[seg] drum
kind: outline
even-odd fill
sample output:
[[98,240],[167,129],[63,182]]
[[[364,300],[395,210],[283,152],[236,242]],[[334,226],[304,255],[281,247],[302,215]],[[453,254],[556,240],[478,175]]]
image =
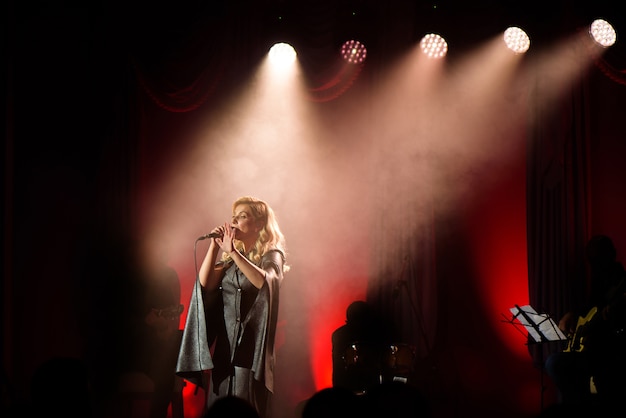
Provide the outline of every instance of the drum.
[[345,370],[340,374],[342,379],[341,385],[350,389],[354,392],[359,394],[364,393],[370,388],[381,383],[382,377],[380,367],[380,351],[376,345],[366,343],[354,342],[347,347],[343,358],[345,366]]
[[384,350],[383,349],[382,360],[383,366],[386,373],[396,376],[402,376],[406,377],[413,373],[414,370],[416,353],[414,347],[408,344],[391,344],[386,346]]
[[372,344],[356,342],[354,342],[346,348],[343,358],[346,368],[373,369],[378,369],[379,365],[379,354],[377,349]]

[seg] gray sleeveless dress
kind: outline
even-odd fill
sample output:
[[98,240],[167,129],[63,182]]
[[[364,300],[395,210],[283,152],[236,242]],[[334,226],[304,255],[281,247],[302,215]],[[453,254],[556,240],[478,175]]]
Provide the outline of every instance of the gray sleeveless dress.
[[[227,266],[219,288],[211,292],[207,291],[196,281],[192,294],[178,358],[176,371],[178,375],[207,390],[207,406],[211,405],[217,398],[232,395],[247,399],[257,410],[262,418],[268,416],[273,390],[275,355],[274,345],[278,313],[279,289],[283,279],[284,254],[278,250],[273,250],[263,255],[260,266],[266,273],[264,284],[259,290],[248,280],[234,263]],[[212,387],[208,392],[205,372],[210,371]]]

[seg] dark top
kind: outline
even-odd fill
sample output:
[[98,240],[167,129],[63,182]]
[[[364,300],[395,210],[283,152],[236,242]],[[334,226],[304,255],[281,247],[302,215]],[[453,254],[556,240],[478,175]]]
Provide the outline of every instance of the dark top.
[[599,310],[587,327],[587,347],[598,356],[616,355],[626,359],[626,337],[625,333],[626,323],[626,301],[623,296],[626,291],[626,272],[620,262],[614,262],[606,266],[606,269],[600,272],[592,272],[591,294],[589,304],[590,308],[595,307]]

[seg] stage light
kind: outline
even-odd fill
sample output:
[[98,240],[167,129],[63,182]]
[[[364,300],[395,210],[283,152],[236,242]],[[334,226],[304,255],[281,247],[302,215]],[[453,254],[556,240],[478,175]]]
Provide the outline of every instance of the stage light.
[[279,65],[286,65],[291,63],[295,61],[297,55],[295,49],[290,45],[286,43],[277,43],[271,47],[269,53],[269,57],[271,61]]
[[358,64],[364,62],[366,58],[367,54],[367,49],[363,44],[355,40],[351,40],[344,43],[341,48],[341,52],[343,59],[353,64]]
[[517,27],[510,27],[505,30],[503,37],[505,43],[508,48],[517,54],[523,54],[529,49],[530,45],[530,40],[527,34],[521,28]]
[[421,39],[420,44],[421,50],[430,58],[434,58],[436,59],[444,57],[447,53],[448,48],[447,43],[444,38],[437,34],[427,34]]
[[599,45],[606,48],[613,45],[616,41],[616,32],[611,24],[605,20],[601,19],[597,19],[592,22],[589,31],[595,42]]

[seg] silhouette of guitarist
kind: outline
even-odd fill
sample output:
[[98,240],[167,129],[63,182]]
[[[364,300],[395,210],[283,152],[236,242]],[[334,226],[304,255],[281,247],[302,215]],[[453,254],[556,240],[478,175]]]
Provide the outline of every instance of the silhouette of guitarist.
[[609,399],[616,399],[624,394],[626,389],[626,339],[624,333],[626,325],[626,272],[622,264],[616,260],[616,251],[611,239],[603,234],[591,238],[586,247],[586,254],[590,269],[590,281],[591,285],[587,310],[580,313],[568,312],[559,322],[559,328],[570,337],[569,345],[561,352],[553,354],[546,360],[545,369],[559,389],[562,403],[572,404],[590,401],[593,387],[599,396]]

